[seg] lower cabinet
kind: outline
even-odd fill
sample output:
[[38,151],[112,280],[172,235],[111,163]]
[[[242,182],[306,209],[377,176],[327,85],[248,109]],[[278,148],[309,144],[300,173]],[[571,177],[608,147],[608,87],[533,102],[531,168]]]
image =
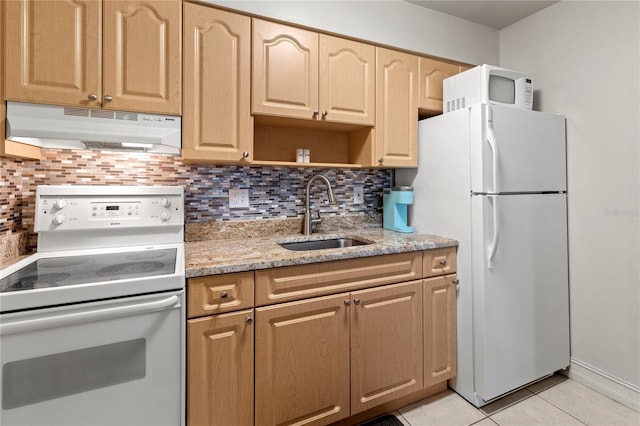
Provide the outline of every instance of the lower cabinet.
[[188,381],[187,388],[187,422],[188,426],[207,425],[228,425],[241,426],[254,424],[253,400],[254,364],[254,342],[253,309],[231,313],[214,315],[206,317],[188,320],[187,327],[188,349],[187,372]]
[[420,390],[423,386],[422,329],[422,280],[288,303],[256,309],[256,425],[297,424],[324,425]]
[[455,274],[425,279],[424,281],[424,386],[428,387],[456,376],[456,288],[457,280]]

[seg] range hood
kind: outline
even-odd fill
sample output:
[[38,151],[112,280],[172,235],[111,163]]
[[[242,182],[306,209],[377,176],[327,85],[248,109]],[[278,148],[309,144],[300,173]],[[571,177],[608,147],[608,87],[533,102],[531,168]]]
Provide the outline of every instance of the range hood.
[[181,154],[181,117],[141,113],[57,106],[15,102],[7,102],[7,139],[17,142],[48,148],[95,149],[122,151],[140,151],[154,153]]

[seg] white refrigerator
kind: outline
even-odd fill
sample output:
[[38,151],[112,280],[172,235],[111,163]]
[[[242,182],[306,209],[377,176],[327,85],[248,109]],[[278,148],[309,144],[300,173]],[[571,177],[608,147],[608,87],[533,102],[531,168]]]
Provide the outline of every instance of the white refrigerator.
[[561,115],[531,111],[505,106],[478,104],[471,107],[428,119],[419,122],[419,169],[396,170],[396,184],[414,186],[414,203],[409,210],[409,223],[417,232],[437,234],[457,239],[459,243],[457,254],[457,378],[449,383],[462,396],[477,407],[569,365],[569,322],[565,118]]

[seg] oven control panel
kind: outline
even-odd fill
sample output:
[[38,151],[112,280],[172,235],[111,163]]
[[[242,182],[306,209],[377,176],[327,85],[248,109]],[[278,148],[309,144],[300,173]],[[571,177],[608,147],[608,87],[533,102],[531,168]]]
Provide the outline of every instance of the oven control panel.
[[[39,189],[36,199],[36,232],[43,231],[54,231],[129,228],[180,226],[184,225],[184,200],[182,187],[114,187],[111,193],[103,189],[97,194],[89,194],[77,193],[69,189],[52,193]],[[161,188],[170,189],[162,192]],[[63,188],[78,188],[76,187],[59,187]]]

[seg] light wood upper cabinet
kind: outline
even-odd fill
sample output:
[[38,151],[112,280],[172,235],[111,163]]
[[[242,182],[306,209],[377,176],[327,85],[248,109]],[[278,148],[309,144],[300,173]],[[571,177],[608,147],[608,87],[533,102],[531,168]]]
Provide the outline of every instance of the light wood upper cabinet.
[[253,309],[227,314],[222,314],[196,319],[189,319],[187,326],[188,339],[187,388],[187,424],[195,426],[233,425],[244,426],[253,425],[254,401],[253,397],[254,363],[254,348]]
[[311,120],[321,120],[342,123],[374,125],[374,70],[375,50],[374,46],[262,20],[253,19],[253,113]]
[[375,119],[375,46],[321,34],[320,39],[319,74],[319,111],[322,118],[336,122],[369,125],[374,125]]
[[[101,27],[102,5],[100,1],[90,0],[37,1],[31,0],[14,0],[5,2],[6,24],[5,39],[6,59],[12,66],[6,68],[5,83],[7,99],[22,101],[91,107],[99,107],[102,98],[101,83]],[[96,101],[91,101],[89,95],[95,95]]]
[[251,21],[249,17],[190,3],[184,3],[184,108],[182,122],[182,158],[188,162],[202,162],[211,161],[228,162],[251,161],[253,154],[252,146],[253,124],[250,112]]
[[181,114],[181,1],[144,2],[116,0],[63,0],[59,1],[17,0],[6,2],[7,13],[6,46],[7,61],[15,65],[8,68],[5,79],[7,99],[19,101],[170,114]]
[[456,274],[425,279],[424,300],[424,385],[427,387],[455,377],[456,372]]
[[103,107],[108,109],[177,114],[181,114],[181,46],[182,2],[178,0],[169,0],[150,2],[115,0],[103,0]]
[[420,390],[423,386],[422,309],[423,302],[422,281],[411,282],[358,291],[351,293],[352,306],[351,329],[351,415]]
[[314,118],[314,111],[317,111],[318,99],[318,34],[313,32],[253,18],[253,97],[252,112],[256,113],[308,119]]
[[256,373],[255,391],[256,398],[255,425],[275,425],[290,424],[323,425],[349,417],[349,313],[345,300],[349,300],[349,294],[343,294],[317,298],[256,309],[256,346],[255,351]]
[[443,112],[443,80],[460,72],[460,66],[457,64],[453,64],[424,57],[420,57],[419,62],[419,88],[418,105],[420,109],[427,113],[438,114]]
[[418,161],[417,126],[418,117],[417,92],[418,56],[379,47],[376,50],[376,119],[375,126],[376,153],[375,157],[378,164],[385,167],[417,167]]

